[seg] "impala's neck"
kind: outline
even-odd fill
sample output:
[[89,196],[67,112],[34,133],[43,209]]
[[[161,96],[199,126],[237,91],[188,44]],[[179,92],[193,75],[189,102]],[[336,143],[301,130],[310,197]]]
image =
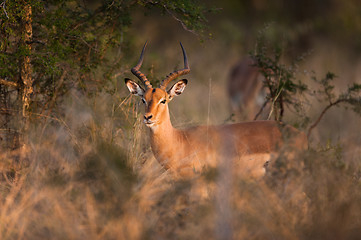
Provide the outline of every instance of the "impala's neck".
[[157,159],[161,164],[167,168],[170,166],[170,159],[174,159],[174,154],[177,152],[175,148],[179,148],[179,139],[180,135],[179,130],[175,129],[172,125],[170,120],[168,108],[164,113],[163,120],[158,124],[154,126],[150,127],[150,138],[152,150]]
[[168,116],[165,120],[158,124],[154,126],[150,127],[150,136],[152,140],[155,139],[164,139],[164,140],[168,139],[173,136],[174,132],[178,131],[172,125],[168,114]]

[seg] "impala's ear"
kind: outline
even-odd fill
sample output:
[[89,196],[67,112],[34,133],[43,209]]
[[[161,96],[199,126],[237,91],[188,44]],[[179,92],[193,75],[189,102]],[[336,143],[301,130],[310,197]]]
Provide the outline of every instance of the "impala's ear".
[[132,79],[125,78],[125,82],[128,88],[131,93],[138,96],[143,97],[144,93],[145,93],[144,89],[137,83],[131,80]]
[[188,81],[185,79],[181,79],[183,80],[180,80],[173,85],[168,91],[169,100],[170,100],[175,96],[180,95],[184,90],[186,86]]

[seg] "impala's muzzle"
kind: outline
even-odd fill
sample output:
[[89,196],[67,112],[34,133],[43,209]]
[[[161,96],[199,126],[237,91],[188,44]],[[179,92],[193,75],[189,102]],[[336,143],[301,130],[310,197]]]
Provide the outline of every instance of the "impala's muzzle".
[[150,114],[145,114],[144,117],[144,123],[147,125],[152,125],[154,122],[150,119],[152,119],[153,115],[149,113]]
[[145,120],[148,120],[152,118],[152,115],[147,116],[146,114],[144,117]]

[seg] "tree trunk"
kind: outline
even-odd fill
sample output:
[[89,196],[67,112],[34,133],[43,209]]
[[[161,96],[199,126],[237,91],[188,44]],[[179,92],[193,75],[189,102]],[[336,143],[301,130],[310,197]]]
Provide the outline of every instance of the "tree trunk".
[[26,53],[23,58],[20,68],[21,87],[22,113],[23,125],[21,133],[23,135],[21,139],[20,145],[23,145],[27,143],[27,140],[26,140],[29,127],[30,114],[29,109],[31,98],[33,91],[33,82],[32,73],[31,56],[30,58],[31,53],[32,29],[32,8],[29,2],[26,2],[24,8],[24,14],[22,19],[23,29],[21,41],[21,46],[25,51]]

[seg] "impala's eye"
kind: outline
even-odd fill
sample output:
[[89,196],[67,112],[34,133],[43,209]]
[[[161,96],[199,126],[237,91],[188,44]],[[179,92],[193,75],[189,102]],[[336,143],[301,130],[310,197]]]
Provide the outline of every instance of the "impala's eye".
[[145,98],[143,98],[141,99],[144,104],[147,102],[143,99]]
[[166,103],[166,99],[164,99],[164,100],[159,103],[165,104]]

